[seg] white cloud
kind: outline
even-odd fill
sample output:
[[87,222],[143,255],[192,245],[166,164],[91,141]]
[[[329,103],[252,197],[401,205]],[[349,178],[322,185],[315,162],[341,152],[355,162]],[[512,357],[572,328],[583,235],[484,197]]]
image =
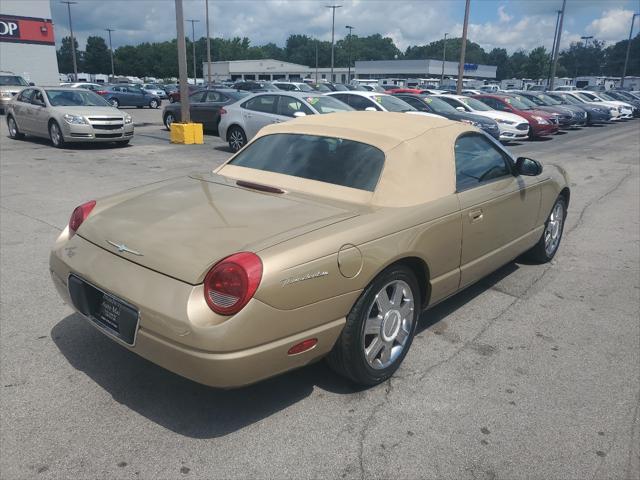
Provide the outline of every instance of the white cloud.
[[500,5],[502,6],[499,6],[498,11],[499,20],[501,23],[505,23],[510,22],[513,18],[513,16],[506,13],[504,5]]
[[621,40],[627,36],[630,28],[633,11],[619,8],[608,10],[603,12],[600,18],[593,20],[586,28],[587,32],[592,35],[598,40],[603,40],[607,42],[616,42]]

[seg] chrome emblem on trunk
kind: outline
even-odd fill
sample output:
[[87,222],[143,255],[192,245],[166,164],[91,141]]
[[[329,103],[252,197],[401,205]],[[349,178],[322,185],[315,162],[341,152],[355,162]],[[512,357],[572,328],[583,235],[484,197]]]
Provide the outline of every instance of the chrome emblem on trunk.
[[119,251],[117,252],[124,253],[122,252],[130,253],[137,256],[143,256],[143,254],[137,251],[133,250],[129,248],[124,244],[120,244],[107,240],[107,244],[108,243],[113,246]]

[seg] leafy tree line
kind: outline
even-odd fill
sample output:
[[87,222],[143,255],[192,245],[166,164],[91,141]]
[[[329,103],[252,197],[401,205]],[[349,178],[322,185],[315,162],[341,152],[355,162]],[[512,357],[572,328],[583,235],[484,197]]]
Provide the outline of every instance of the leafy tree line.
[[[330,67],[331,45],[329,41],[318,41],[306,35],[294,34],[288,37],[284,47],[271,43],[255,47],[247,37],[226,39],[215,38],[211,40],[212,60],[275,59],[315,67],[317,58],[319,67]],[[354,35],[337,41],[335,45],[335,67],[347,67],[350,48],[352,64],[357,60],[423,59],[442,59],[444,40],[439,40],[423,45],[410,46],[403,53],[390,38],[375,34],[364,37]],[[608,46],[597,40],[586,46],[582,43],[573,43],[559,54],[557,76],[601,75],[621,76],[628,41],[624,40]],[[121,46],[114,51],[114,58],[116,74],[165,78],[177,77],[177,40]],[[544,78],[548,76],[551,54],[543,46],[527,51],[519,50],[509,55],[504,48],[495,48],[487,52],[477,43],[467,40],[466,63],[497,65],[497,79],[514,78]],[[111,69],[109,50],[104,38],[97,36],[92,36],[87,39],[86,49],[80,52],[76,41],[78,70],[89,73],[110,73]],[[68,73],[73,71],[70,37],[64,37],[57,53],[60,72]],[[640,34],[631,40],[630,58],[627,75],[640,76]],[[206,56],[206,40],[204,36],[195,42],[197,77],[203,77],[202,63]],[[446,56],[448,61],[456,61],[460,56],[461,38],[452,38],[446,40]],[[193,76],[192,55],[192,43],[187,37],[188,76]]]

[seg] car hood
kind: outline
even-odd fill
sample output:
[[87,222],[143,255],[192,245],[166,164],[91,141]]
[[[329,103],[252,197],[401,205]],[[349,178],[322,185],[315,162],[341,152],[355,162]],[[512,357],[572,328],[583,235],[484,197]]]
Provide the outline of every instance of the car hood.
[[503,112],[495,110],[490,111],[475,111],[471,112],[475,115],[478,115],[494,119],[504,120],[519,123],[524,123],[528,121],[519,115],[507,112]]
[[116,116],[120,118],[124,116],[123,112],[111,106],[58,106],[56,107],[50,107],[53,111],[62,115],[67,114],[83,116]]
[[[131,190],[99,201],[92,213],[78,230],[78,235],[119,256],[148,268],[191,284],[200,283],[212,265],[233,253],[244,251],[256,252],[306,233],[358,215],[356,211],[292,193],[274,194],[237,186],[234,180],[214,174],[197,175]],[[120,251],[112,244],[123,245],[134,252]]]

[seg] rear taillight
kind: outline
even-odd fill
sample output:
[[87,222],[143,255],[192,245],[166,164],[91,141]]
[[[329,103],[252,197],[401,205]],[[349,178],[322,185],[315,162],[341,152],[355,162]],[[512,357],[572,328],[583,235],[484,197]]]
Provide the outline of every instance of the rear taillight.
[[69,231],[73,234],[77,231],[80,226],[89,215],[91,211],[92,211],[96,204],[96,200],[92,200],[75,208],[70,218],[69,223]]
[[225,110],[225,109],[221,107],[219,111],[219,114],[222,115],[229,113]]
[[99,90],[95,92],[98,93],[96,94],[103,95],[107,93],[107,91],[105,90]]
[[252,298],[260,283],[262,275],[262,261],[256,254],[249,252],[242,252],[230,256],[222,260],[212,267],[205,277],[204,284],[204,293],[207,304],[215,313],[222,315],[232,315],[240,311]]

